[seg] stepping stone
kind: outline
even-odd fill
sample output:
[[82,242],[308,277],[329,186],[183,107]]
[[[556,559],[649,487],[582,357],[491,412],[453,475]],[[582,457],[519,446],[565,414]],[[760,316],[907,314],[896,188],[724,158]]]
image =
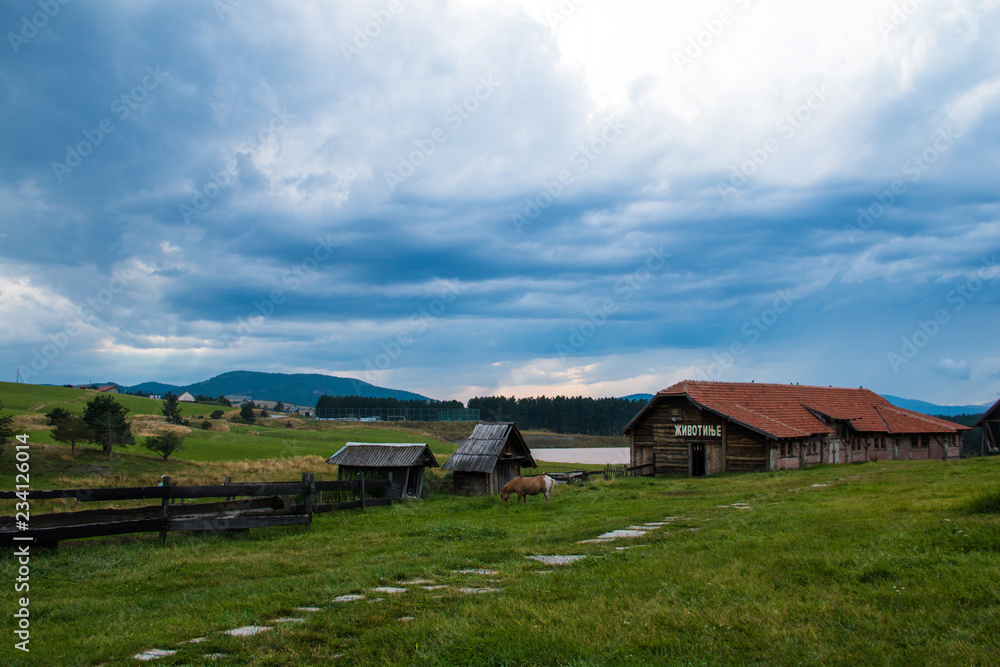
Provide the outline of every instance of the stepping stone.
[[656,526],[640,525],[642,526],[629,526],[628,529],[630,530],[647,531],[651,531],[656,530],[660,527]]
[[408,589],[397,587],[384,586],[382,587],[378,587],[371,589],[371,592],[375,592],[393,594],[405,593]]
[[430,585],[435,583],[431,580],[419,578],[398,583],[403,586],[429,585]]
[[619,538],[636,537],[642,536],[646,534],[646,531],[638,530],[626,530],[615,530],[598,536],[599,538],[615,539]]
[[577,544],[594,543],[600,543],[611,542],[615,538],[592,538],[594,539],[581,540],[577,542]]
[[349,602],[358,601],[364,599],[366,595],[360,594],[347,594],[336,597],[331,601],[335,602]]
[[620,551],[625,550],[644,547],[648,547],[648,544],[640,544],[638,545],[620,546],[616,546],[615,549]]
[[214,654],[206,654],[203,656],[212,660],[216,660],[228,657],[226,654],[216,653],[212,653]]
[[180,643],[185,644],[194,644],[201,643],[208,640],[207,639],[206,637],[197,637]]
[[416,620],[416,618],[411,616],[405,616],[398,619],[401,622],[412,622]]
[[820,484],[816,483],[818,484],[814,484],[810,485],[814,488],[821,487],[826,487],[829,485],[827,484]]
[[568,564],[586,557],[582,555],[554,555],[552,556],[527,556],[527,558],[541,562],[547,565],[557,565]]
[[483,569],[463,569],[461,570],[453,570],[453,572],[463,574],[493,575],[497,575],[499,573],[495,570]]
[[310,612],[318,612],[322,609],[318,607],[296,607],[293,609],[297,611]]
[[173,650],[151,649],[135,655],[134,654],[133,659],[141,661],[149,661],[174,655],[177,651]]
[[647,526],[654,527],[659,527],[664,525],[668,525],[669,522],[663,521],[659,521],[661,522],[648,522],[643,525]]
[[289,618],[281,618],[275,619],[269,622],[276,623],[299,623],[304,622],[305,619],[301,618],[287,617]]
[[437,590],[446,588],[446,586],[444,585],[426,585],[428,586],[424,586],[420,587],[422,588],[429,591]]
[[247,637],[262,633],[270,630],[272,628],[265,626],[245,626],[242,627],[226,631],[225,634],[238,637]]
[[487,588],[461,588],[455,589],[460,592],[466,594],[480,594],[496,592],[500,592],[501,589],[497,588],[485,587]]

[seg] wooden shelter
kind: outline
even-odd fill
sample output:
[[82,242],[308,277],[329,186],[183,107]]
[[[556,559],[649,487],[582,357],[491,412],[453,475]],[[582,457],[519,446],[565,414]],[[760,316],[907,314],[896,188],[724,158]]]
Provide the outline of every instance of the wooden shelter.
[[407,496],[419,498],[422,494],[425,467],[438,467],[437,461],[426,443],[370,443],[348,442],[344,447],[327,460],[328,464],[338,465],[338,479],[356,479],[363,472],[366,479],[387,479],[391,481],[390,498],[394,501],[403,500]]
[[893,459],[916,460],[961,458],[961,433],[969,427],[894,406],[883,397],[867,389],[750,383],[683,381],[657,393],[622,431],[630,437],[631,466],[644,466],[646,474],[683,474],[699,476],[725,471],[770,471],[826,463],[843,463]]
[[519,476],[522,467],[536,467],[530,451],[514,422],[478,423],[472,434],[443,465],[442,469],[453,471],[455,493],[462,495],[491,495],[497,493],[509,481]]
[[982,446],[982,452],[984,455],[995,454],[1000,454],[1000,401],[997,401],[994,405],[989,408],[976,423],[975,426],[982,428],[983,441]]

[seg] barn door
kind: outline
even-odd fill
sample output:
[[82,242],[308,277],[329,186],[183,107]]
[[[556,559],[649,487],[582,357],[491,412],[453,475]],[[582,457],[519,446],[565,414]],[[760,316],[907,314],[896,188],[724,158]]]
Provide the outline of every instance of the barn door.
[[691,475],[697,477],[704,476],[706,472],[706,449],[704,443],[691,443]]

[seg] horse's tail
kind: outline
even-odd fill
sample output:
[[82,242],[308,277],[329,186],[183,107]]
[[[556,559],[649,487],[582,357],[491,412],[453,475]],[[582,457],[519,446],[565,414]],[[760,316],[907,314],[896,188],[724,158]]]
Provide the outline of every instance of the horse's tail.
[[551,496],[552,491],[554,487],[554,480],[549,475],[545,475],[544,479],[545,487],[545,496],[546,502],[550,502]]

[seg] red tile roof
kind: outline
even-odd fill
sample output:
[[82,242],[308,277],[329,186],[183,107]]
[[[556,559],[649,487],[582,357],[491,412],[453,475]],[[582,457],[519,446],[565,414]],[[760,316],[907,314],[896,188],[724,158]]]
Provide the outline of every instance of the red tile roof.
[[775,438],[799,438],[835,432],[820,417],[849,422],[856,431],[892,434],[931,433],[956,433],[969,427],[894,406],[881,396],[866,389],[751,383],[738,383],[695,381],[682,381],[658,392],[642,411],[635,416],[623,432],[629,431],[641,416],[663,397],[685,396],[700,408],[716,413],[764,435]]

